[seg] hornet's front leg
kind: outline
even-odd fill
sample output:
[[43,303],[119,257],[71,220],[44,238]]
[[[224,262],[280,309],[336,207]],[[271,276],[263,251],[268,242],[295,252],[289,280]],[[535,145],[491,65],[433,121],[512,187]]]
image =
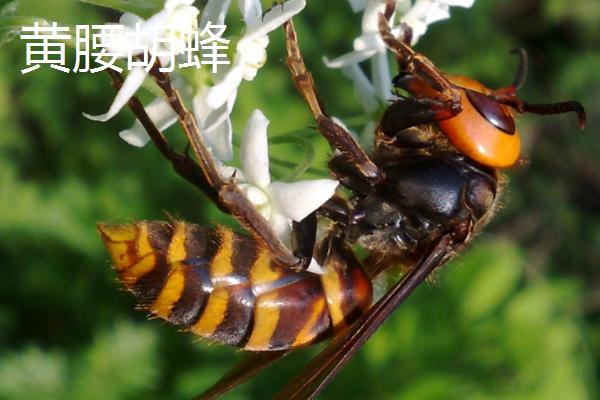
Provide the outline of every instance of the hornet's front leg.
[[355,170],[354,174],[370,186],[377,184],[383,178],[382,173],[356,141],[351,133],[327,115],[319,97],[312,76],[306,67],[298,44],[297,36],[291,19],[284,24],[287,47],[287,61],[294,83],[308,105],[316,121],[319,130],[333,148],[338,150],[347,163],[353,165]]
[[377,132],[377,140],[394,145],[412,147],[411,140],[424,144],[420,138],[404,137],[411,134],[406,129],[415,126],[437,122],[454,117],[462,111],[460,92],[434,64],[424,56],[414,51],[406,40],[410,35],[411,30],[407,26],[403,40],[396,38],[391,31],[389,22],[395,7],[395,1],[387,0],[385,12],[379,16],[379,27],[381,38],[395,55],[399,68],[399,73],[393,80],[395,90],[408,92],[409,96],[402,96],[387,109],[383,117]]

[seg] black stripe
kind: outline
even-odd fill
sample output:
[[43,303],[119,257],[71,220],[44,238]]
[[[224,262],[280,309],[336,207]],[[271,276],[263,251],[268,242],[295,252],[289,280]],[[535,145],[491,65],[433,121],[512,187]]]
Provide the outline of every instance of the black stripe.
[[166,261],[166,254],[173,235],[173,229],[168,223],[152,221],[141,222],[147,224],[148,240],[153,249],[153,253],[155,257],[155,264],[152,270],[138,279],[131,289],[134,295],[141,300],[143,307],[155,301],[162,289],[164,285],[170,269]]
[[148,221],[144,223],[147,225],[148,238],[149,242],[153,249],[157,252],[164,254],[166,254],[174,233],[173,227],[169,224],[165,222],[153,221]]
[[229,293],[227,309],[223,321],[216,329],[212,336],[214,340],[234,346],[243,347],[250,338],[254,322],[254,309],[256,300],[254,294],[251,289],[249,279],[250,270],[257,257],[257,243],[251,238],[243,235],[233,234],[231,244],[231,257],[230,262],[232,267],[232,271],[228,278],[231,278],[231,282],[239,282],[239,284],[227,288]]
[[254,264],[257,258],[257,250],[258,244],[254,239],[242,235],[234,234],[232,244],[232,251],[231,262],[233,269],[233,274],[237,277],[246,279],[240,279],[240,281],[244,280],[249,281],[250,270]]
[[[284,350],[290,348],[311,318],[314,304],[322,299],[326,300],[319,276],[307,273],[305,277],[292,284],[278,289],[278,301],[281,305],[277,325],[269,342],[269,350]],[[320,325],[317,323],[314,328],[318,333],[327,329],[329,322],[325,325]],[[328,308],[324,307],[321,313],[328,317]],[[319,321],[323,320],[322,316]]]
[[228,294],[228,303],[224,318],[220,325],[216,328],[210,338],[220,343],[237,346],[241,344],[248,334],[249,329],[251,328],[254,315],[255,297],[251,289],[248,285],[235,285],[227,288]]
[[198,225],[186,223],[185,230],[185,239],[184,246],[188,259],[200,259],[204,260],[208,263],[213,259],[221,244],[221,237],[217,232]]
[[252,335],[254,329],[255,321],[255,315],[256,298],[252,291],[252,294],[254,298],[252,310],[249,321],[248,320],[246,331],[245,333],[235,345],[235,346],[240,348],[244,348],[250,339]]
[[184,283],[184,288],[181,296],[172,309],[168,318],[169,322],[187,328],[191,326],[197,322],[205,308],[209,297],[213,289],[206,263],[191,264],[183,265]]

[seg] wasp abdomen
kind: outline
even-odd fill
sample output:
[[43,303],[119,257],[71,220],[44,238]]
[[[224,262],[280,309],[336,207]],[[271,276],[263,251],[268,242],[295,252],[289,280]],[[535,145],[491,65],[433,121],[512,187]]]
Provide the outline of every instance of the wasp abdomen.
[[324,275],[292,271],[274,263],[267,250],[252,238],[236,234],[225,227],[214,230],[183,222],[139,222],[134,224],[114,225],[99,224],[98,228],[113,260],[121,281],[142,303],[153,314],[209,340],[256,351],[289,349],[311,343],[348,324],[370,305],[371,297],[370,282],[356,261],[346,257],[346,252],[332,251],[326,262]]

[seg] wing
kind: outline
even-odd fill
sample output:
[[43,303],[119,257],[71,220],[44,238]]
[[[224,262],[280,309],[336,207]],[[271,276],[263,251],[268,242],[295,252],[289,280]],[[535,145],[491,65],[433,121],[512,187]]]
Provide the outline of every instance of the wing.
[[283,400],[302,400],[315,398],[326,385],[391,314],[431,272],[449,258],[454,248],[451,234],[446,234],[433,247],[431,251],[418,263],[374,305],[370,308],[368,312],[352,324],[342,335],[337,337],[332,343],[309,363],[302,372],[289,382],[277,396],[276,399]]
[[288,351],[269,351],[265,352],[258,352],[246,354],[245,357],[217,382],[193,400],[212,400],[224,395],[231,390],[245,382],[261,371],[277,361],[290,352]]

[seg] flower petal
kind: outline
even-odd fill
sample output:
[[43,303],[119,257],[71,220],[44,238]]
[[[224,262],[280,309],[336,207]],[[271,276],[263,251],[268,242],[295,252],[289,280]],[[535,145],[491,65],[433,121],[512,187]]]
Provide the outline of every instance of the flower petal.
[[230,114],[235,101],[236,93],[223,105],[215,111],[206,105],[206,92],[202,90],[193,98],[193,105],[194,113],[202,135],[213,152],[214,157],[222,161],[228,161],[233,158],[232,137],[232,128],[230,118]]
[[[240,189],[244,192],[249,201],[255,206],[260,207],[268,206],[270,201],[266,193],[261,189],[253,185],[247,185],[244,189],[244,185],[240,185]],[[267,218],[271,215],[269,214]]]
[[292,226],[291,220],[282,215],[278,213],[272,212],[270,218],[267,219],[269,223],[280,240],[289,248],[291,248]]
[[222,80],[218,82],[208,90],[206,97],[206,104],[213,109],[217,109],[227,102],[230,97],[236,92],[243,79],[244,71],[243,66],[238,63],[233,66],[227,71]]
[[[144,108],[148,115],[160,131],[164,131],[171,126],[177,121],[177,115],[164,98],[158,98]],[[138,147],[143,147],[150,139],[146,131],[140,122],[137,119],[133,126],[129,129],[124,130],[119,133],[119,136],[129,144]]]
[[220,174],[224,179],[229,179],[233,177],[239,182],[241,181],[245,181],[245,177],[243,175],[242,171],[234,167],[229,166],[222,163],[217,160],[215,160],[216,167]]
[[353,42],[353,49],[356,51],[361,51],[376,50],[385,51],[386,46],[381,38],[379,33],[368,33],[356,38]]
[[262,7],[260,0],[238,0],[238,7],[243,17],[244,21],[246,25],[251,25],[255,24],[259,22],[263,12]]
[[276,5],[265,14],[262,17],[260,23],[250,25],[241,40],[252,40],[254,37],[266,35],[278,28],[286,21],[296,15],[304,9],[306,5],[306,0],[290,0],[280,5]]
[[144,21],[142,18],[134,14],[130,13],[123,13],[119,19],[119,24],[120,24],[127,27],[134,28],[137,23],[143,23]]
[[119,132],[119,136],[127,143],[135,147],[144,147],[150,140],[150,138],[146,131],[140,122],[136,120],[131,128]]
[[[218,109],[214,110],[207,106],[206,101],[206,90],[202,89],[194,96],[192,103],[195,117],[203,139],[213,156],[222,176],[228,179],[235,173],[237,179],[242,175],[241,171],[223,164],[222,161],[229,161],[233,158],[232,137],[232,126],[229,116],[232,104],[229,102]],[[232,100],[235,101],[235,92]]]
[[358,64],[350,64],[342,68],[343,73],[353,81],[356,94],[366,112],[370,113],[376,110],[379,106],[379,102],[375,94],[374,88],[369,80]]
[[446,19],[450,17],[449,10],[449,5],[443,4],[435,0],[418,0],[410,10],[406,14],[402,16],[401,21],[421,20],[428,25],[435,22]]
[[275,210],[285,216],[295,221],[300,221],[314,211],[329,199],[334,193],[339,183],[338,181],[327,179],[322,179],[318,180],[309,180],[290,183],[280,182],[273,182],[268,188]]
[[377,0],[372,0],[367,3],[362,19],[362,29],[363,33],[379,33],[379,14],[384,12],[386,6],[385,2]]
[[150,33],[152,35],[154,31],[160,29],[161,26],[167,25],[168,18],[170,11],[165,9],[164,9],[159,12],[155,14],[145,21],[140,28],[144,32]]
[[264,188],[268,186],[270,181],[268,151],[267,128],[270,122],[260,110],[255,110],[250,117],[247,123],[242,140],[240,150],[240,161],[245,175],[248,182],[257,186]]
[[223,121],[223,123],[217,126],[212,130],[203,132],[203,135],[206,141],[207,146],[212,150],[214,156],[221,161],[229,161],[233,158],[232,137],[232,129],[231,120],[228,118]]
[[391,78],[389,62],[388,61],[387,52],[379,52],[371,59],[372,73],[372,79],[376,95],[382,100],[386,101],[392,98]]
[[450,6],[458,6],[466,8],[470,8],[474,4],[475,0],[437,0],[438,2],[446,4]]
[[[411,45],[414,46],[422,36],[426,33],[427,29],[427,24],[420,20],[402,20],[402,22],[408,25],[412,30],[412,38]],[[398,31],[398,36],[400,33]]]
[[324,58],[325,64],[330,68],[340,68],[354,64],[359,63],[368,59],[378,52],[376,50],[366,50],[364,51],[353,51],[338,57],[332,60],[327,59],[329,58]]
[[172,125],[177,121],[177,115],[168,102],[163,98],[161,97],[156,99],[145,108],[147,113],[150,118],[161,131],[166,129]]
[[206,103],[206,95],[197,95],[194,99],[194,112],[200,127],[207,132],[215,129],[222,124],[225,120],[229,118],[238,92],[234,92],[227,102],[217,109],[211,109]]
[[109,120],[117,114],[135,94],[136,92],[143,83],[146,77],[147,73],[143,67],[134,67],[125,80],[122,87],[117,94],[107,113],[100,115],[92,115],[84,113],[82,114],[87,118],[96,121],[105,122]]
[[444,20],[450,18],[450,7],[445,4],[435,3],[428,11],[427,15],[425,19],[425,23],[429,25],[438,21]]
[[193,4],[195,0],[167,0],[164,5],[164,9],[170,12],[171,12],[178,7],[185,6],[189,6]]
[[[101,46],[106,49],[106,51],[116,55],[119,58],[128,57],[129,52],[133,54],[139,54],[141,51],[140,46],[136,46],[135,37],[133,36],[134,28],[123,25],[113,25],[114,32],[113,30],[110,35],[105,35],[100,38]],[[144,38],[140,41],[144,44],[148,44],[143,40]]]
[[348,0],[352,9],[354,13],[361,11],[365,9],[367,2],[367,0]]
[[218,25],[222,25],[224,23],[226,14],[229,7],[231,3],[231,0],[209,0],[204,9],[200,21],[200,28],[203,29],[207,25],[209,21],[214,24]]
[[309,265],[306,270],[308,272],[316,274],[321,275],[325,274],[325,269],[313,258],[311,258]]

